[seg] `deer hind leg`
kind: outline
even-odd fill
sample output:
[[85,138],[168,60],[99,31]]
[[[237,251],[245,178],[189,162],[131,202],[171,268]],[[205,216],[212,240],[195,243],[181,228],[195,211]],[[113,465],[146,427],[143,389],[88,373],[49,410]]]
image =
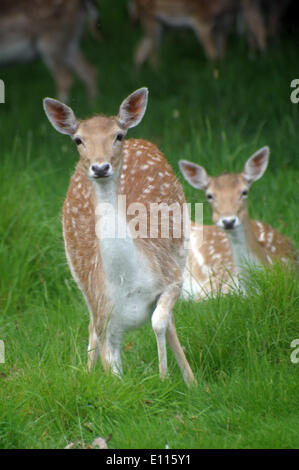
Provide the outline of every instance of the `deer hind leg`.
[[153,18],[149,18],[143,21],[143,26],[146,34],[144,38],[140,42],[136,48],[134,54],[134,62],[135,66],[139,68],[148,60],[153,67],[157,68],[158,64],[158,53],[160,41],[162,26]]
[[49,37],[44,37],[39,41],[38,46],[39,51],[46,65],[52,74],[56,83],[57,93],[56,93],[59,100],[65,102],[68,100],[69,92],[72,86],[73,82],[73,78],[68,65],[65,60],[63,51],[58,43],[54,43],[53,38]]
[[227,33],[224,31],[217,31],[215,39],[215,41],[217,49],[217,57],[220,59],[224,59],[225,55],[226,55],[227,37]]
[[181,370],[184,380],[187,385],[195,384],[197,383],[189,364],[187,360],[183,349],[179,341],[176,330],[174,320],[172,314],[170,320],[167,326],[167,332],[166,330],[167,340],[169,345],[174,355]]
[[152,316],[152,326],[156,337],[158,352],[160,376],[162,380],[166,378],[167,374],[167,363],[166,340],[166,334],[169,344],[182,371],[184,379],[188,385],[195,380],[177,336],[174,323],[172,317],[172,310],[181,292],[181,288],[177,284],[173,284],[167,288],[167,289],[160,297]]
[[266,48],[266,38],[267,34],[265,24],[262,13],[257,2],[253,1],[243,0],[243,8],[244,18],[248,31],[248,37],[250,52],[251,56],[257,46],[260,51],[264,51]]
[[216,60],[219,56],[219,52],[217,49],[213,32],[214,24],[209,22],[203,23],[199,21],[195,21],[193,28],[195,33],[199,41],[202,45],[204,49],[206,55],[209,60]]
[[229,33],[232,29],[233,24],[231,12],[223,15],[215,22],[214,29],[214,33],[215,43],[217,50],[218,58],[223,60],[226,54],[227,44]]
[[82,55],[79,49],[75,48],[69,59],[69,64],[72,69],[82,81],[85,85],[87,89],[89,97],[91,101],[96,98],[97,92],[97,72],[95,68],[89,64],[86,60]]

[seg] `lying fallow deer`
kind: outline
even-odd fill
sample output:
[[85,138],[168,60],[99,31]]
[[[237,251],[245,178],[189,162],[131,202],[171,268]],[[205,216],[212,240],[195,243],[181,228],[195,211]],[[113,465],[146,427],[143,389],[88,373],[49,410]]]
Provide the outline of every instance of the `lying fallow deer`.
[[[132,203],[135,208],[146,207],[148,216],[151,203],[164,202],[169,205],[176,204],[180,209],[185,202],[183,191],[166,159],[156,146],[147,141],[136,139],[124,140],[127,131],[141,122],[146,109],[148,92],[146,88],[141,88],[124,100],[116,117],[107,117],[98,115],[86,120],[77,120],[72,110],[61,102],[48,98],[44,99],[44,107],[47,117],[58,132],[69,135],[76,144],[81,158],[71,179],[63,211],[63,227],[66,255],[73,276],[84,296],[90,312],[89,341],[89,369],[95,364],[99,352],[104,368],[120,376],[122,370],[120,348],[123,331],[137,328],[147,321],[151,314],[152,324],[157,340],[160,376],[164,378],[167,373],[166,337],[180,367],[186,384],[196,381],[178,339],[172,314],[172,310],[181,292],[182,278],[186,260],[184,232],[176,239],[173,235],[163,238],[160,231],[153,237],[134,238],[131,234],[132,213],[128,211]],[[122,236],[118,237],[113,231],[116,225],[122,229]],[[119,201],[126,195],[127,212]]]
[[250,219],[247,206],[247,200],[250,186],[255,181],[262,177],[268,165],[269,153],[268,147],[263,147],[247,160],[242,173],[238,174],[223,174],[217,177],[210,177],[202,166],[183,160],[179,162],[180,169],[185,178],[193,187],[205,191],[207,199],[212,205],[214,226],[192,224],[190,239],[190,248],[184,278],[183,292],[186,297],[202,297],[211,292],[219,291],[223,293],[238,285],[246,268],[249,264],[270,265],[275,261],[283,263],[296,263],[296,252],[291,242],[268,224]]
[[[1,0],[0,5],[0,65],[11,63],[21,63],[32,60],[36,57],[41,57],[55,79],[58,99],[67,100],[73,80],[73,72],[83,81],[87,88],[90,98],[94,98],[96,94],[96,70],[83,57],[79,48],[79,43],[84,23],[87,19],[92,7],[91,0],[7,0]],[[95,11],[93,7],[92,12],[94,22]]]

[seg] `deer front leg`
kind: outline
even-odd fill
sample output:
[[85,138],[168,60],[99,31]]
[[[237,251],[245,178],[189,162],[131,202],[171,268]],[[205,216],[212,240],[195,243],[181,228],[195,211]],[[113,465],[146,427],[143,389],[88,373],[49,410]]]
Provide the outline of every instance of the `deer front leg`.
[[115,375],[121,378],[122,372],[122,365],[120,352],[121,340],[121,335],[113,335],[109,334],[109,330],[107,329],[104,337],[99,341],[100,345],[100,354],[102,363],[105,371],[111,371]]
[[88,356],[88,370],[91,370],[96,364],[99,352],[99,344],[95,329],[92,321],[90,321],[89,328],[89,335]]

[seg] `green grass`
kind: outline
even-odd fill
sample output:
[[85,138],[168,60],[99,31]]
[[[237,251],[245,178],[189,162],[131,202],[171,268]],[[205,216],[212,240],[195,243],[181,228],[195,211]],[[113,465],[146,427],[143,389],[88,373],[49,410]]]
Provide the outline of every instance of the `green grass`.
[[[39,61],[24,66],[1,69],[0,76],[6,83],[6,103],[0,105],[1,166],[0,179],[0,273],[0,339],[5,341],[6,363],[0,365],[0,448],[63,448],[70,442],[90,444],[95,437],[111,435],[110,448],[198,448],[299,448],[299,442],[299,364],[290,363],[291,341],[299,337],[298,306],[299,283],[292,272],[283,272],[277,267],[270,272],[251,274],[248,298],[233,295],[198,303],[179,302],[175,309],[178,333],[198,382],[198,388],[186,389],[174,359],[169,352],[170,377],[166,382],[160,383],[155,340],[149,324],[139,330],[125,335],[123,346],[124,376],[122,380],[104,374],[100,365],[89,375],[86,370],[88,335],[88,318],[86,306],[72,279],[65,260],[61,226],[61,208],[77,155],[70,141],[53,130],[45,118],[41,104],[42,97],[55,95],[54,85],[43,64]],[[149,106],[143,122],[129,134],[149,139],[163,150],[177,173],[179,158],[189,159],[204,165],[213,176],[223,171],[240,171],[246,159],[261,146],[269,145],[271,149],[270,166],[262,180],[253,186],[250,197],[250,210],[253,217],[270,223],[299,245],[298,196],[298,132],[299,124],[298,107],[290,102],[290,81],[297,76],[297,38],[284,37],[279,46],[270,49],[264,57],[249,62],[244,41],[231,38],[227,60],[218,65],[219,78],[215,80],[212,65],[208,64],[192,33],[185,31],[169,32],[162,43],[160,71],[154,73],[148,66],[138,73],[132,68],[132,50],[141,33],[139,28],[132,28],[125,17],[125,1],[122,9],[113,9],[108,0],[101,2],[105,41],[97,44],[87,34],[83,43],[85,53],[98,67],[100,96],[92,106],[87,102],[84,87],[76,82],[70,104],[80,118],[98,112],[115,114],[122,99],[139,86],[147,85],[150,91]],[[189,202],[203,201],[203,196],[181,180]],[[204,222],[211,222],[209,207],[204,205]]]

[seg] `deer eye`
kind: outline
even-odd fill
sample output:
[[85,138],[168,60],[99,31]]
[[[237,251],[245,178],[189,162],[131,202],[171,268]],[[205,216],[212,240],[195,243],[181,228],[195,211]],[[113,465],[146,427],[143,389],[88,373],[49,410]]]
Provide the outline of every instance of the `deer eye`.
[[213,199],[213,195],[211,193],[207,193],[206,196],[208,201],[214,200]]
[[77,136],[74,140],[74,142],[77,144],[75,145],[79,145],[82,144],[82,140],[78,137]]
[[242,197],[244,197],[248,196],[248,190],[246,189],[244,189],[241,194]]
[[122,133],[118,133],[116,137],[116,141],[122,141],[124,136]]

